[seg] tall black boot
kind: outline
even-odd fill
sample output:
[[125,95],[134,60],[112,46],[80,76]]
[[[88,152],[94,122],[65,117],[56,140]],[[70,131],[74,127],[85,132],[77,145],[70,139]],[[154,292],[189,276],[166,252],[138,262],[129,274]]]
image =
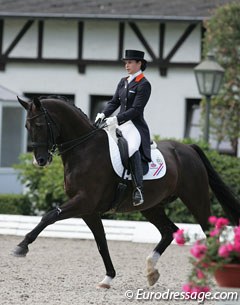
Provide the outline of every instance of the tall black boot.
[[143,172],[141,160],[140,152],[138,151],[133,154],[133,155],[130,159],[130,170],[131,172],[134,189],[133,194],[133,205],[136,206],[140,205],[144,202],[143,193]]

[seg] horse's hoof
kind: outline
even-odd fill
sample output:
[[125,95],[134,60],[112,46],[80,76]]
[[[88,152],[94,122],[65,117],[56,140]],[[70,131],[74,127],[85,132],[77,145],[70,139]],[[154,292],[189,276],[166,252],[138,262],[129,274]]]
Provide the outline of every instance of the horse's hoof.
[[108,284],[103,283],[99,283],[97,286],[98,289],[102,288],[106,289],[110,289],[110,285]]
[[12,250],[12,255],[18,257],[25,257],[27,254],[29,250],[27,246],[23,248],[24,247],[18,246],[17,245],[13,251]]
[[157,269],[154,269],[154,271],[150,273],[148,273],[147,277],[149,285],[149,286],[153,286],[157,281],[159,279],[160,275]]

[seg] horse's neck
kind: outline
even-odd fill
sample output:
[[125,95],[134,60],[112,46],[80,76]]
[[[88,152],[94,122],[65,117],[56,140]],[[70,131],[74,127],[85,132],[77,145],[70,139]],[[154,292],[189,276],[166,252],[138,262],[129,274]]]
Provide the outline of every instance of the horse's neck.
[[[54,107],[53,110],[51,108],[52,114],[56,116],[57,117],[55,117],[58,122],[60,135],[59,138],[59,142],[64,142],[72,140],[80,137],[91,132],[94,128],[93,126],[85,115],[81,110],[75,109],[73,107],[63,103],[59,103],[56,105],[53,104]],[[55,110],[58,109],[57,111]]]
[[77,117],[72,116],[68,118],[70,119],[66,119],[65,122],[61,122],[61,132],[60,137],[62,141],[68,141],[74,139],[79,138],[91,132],[94,128],[88,121],[83,118],[76,116]]

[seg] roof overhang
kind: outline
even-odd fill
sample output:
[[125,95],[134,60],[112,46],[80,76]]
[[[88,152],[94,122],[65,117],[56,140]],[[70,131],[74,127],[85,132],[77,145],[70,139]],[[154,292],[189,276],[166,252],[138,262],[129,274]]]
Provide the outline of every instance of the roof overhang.
[[122,21],[129,21],[129,20],[133,21],[164,22],[187,22],[200,23],[204,20],[208,19],[210,17],[196,16],[168,16],[146,15],[132,15],[118,14],[120,15],[114,14],[86,14],[50,13],[22,13],[16,12],[18,13],[10,12],[0,12],[0,19],[7,18],[17,18],[40,19],[64,19],[87,20],[94,20],[111,21],[115,20]]

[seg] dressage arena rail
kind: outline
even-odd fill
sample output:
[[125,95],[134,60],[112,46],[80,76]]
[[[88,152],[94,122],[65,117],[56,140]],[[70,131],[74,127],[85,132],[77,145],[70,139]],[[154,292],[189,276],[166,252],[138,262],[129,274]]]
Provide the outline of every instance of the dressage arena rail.
[[[104,220],[103,218],[103,223],[107,239],[110,240],[127,241],[145,243],[159,243],[160,235],[157,229],[150,223],[142,221]],[[88,239],[94,239],[91,232],[85,223],[81,218],[72,218],[57,222],[52,225],[49,225],[39,236],[46,237],[65,238]],[[40,216],[33,216],[11,215],[0,214],[0,234],[5,235],[25,236],[30,231],[40,222],[41,218]],[[187,231],[192,238],[196,235],[203,237],[205,236],[198,224],[177,224],[178,227]]]

